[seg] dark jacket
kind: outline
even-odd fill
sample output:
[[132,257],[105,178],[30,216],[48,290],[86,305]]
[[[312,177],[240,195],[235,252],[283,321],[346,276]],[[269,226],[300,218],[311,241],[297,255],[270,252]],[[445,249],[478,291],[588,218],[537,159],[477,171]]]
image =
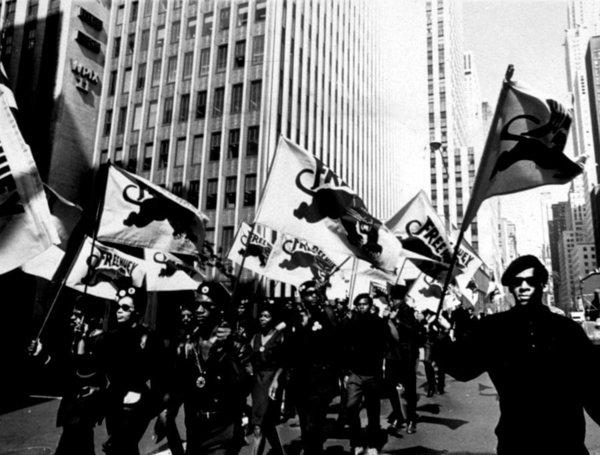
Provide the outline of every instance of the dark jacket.
[[457,343],[444,342],[441,347],[440,360],[445,370],[458,380],[469,381],[487,371],[498,392],[501,415],[497,430],[499,454],[541,453],[564,454],[587,454],[584,444],[585,429],[584,408],[596,422],[600,424],[600,383],[598,354],[580,326],[570,319],[551,312],[542,304],[535,306],[520,306],[474,323],[472,329]]
[[378,376],[382,373],[383,364],[383,360],[388,339],[387,336],[388,328],[387,323],[376,315],[369,313],[363,315],[356,313],[344,323],[343,337],[345,352],[345,358],[344,367],[351,372],[359,375]]

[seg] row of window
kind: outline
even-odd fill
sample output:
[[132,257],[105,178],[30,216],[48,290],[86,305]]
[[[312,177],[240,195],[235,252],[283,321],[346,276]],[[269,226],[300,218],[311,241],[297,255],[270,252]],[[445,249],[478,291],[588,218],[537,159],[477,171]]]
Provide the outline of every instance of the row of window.
[[[262,80],[251,81],[248,99],[248,112],[255,112],[260,110],[261,102]],[[224,113],[224,101],[225,87],[219,87],[214,90],[212,109],[212,118],[221,118]],[[233,84],[230,105],[230,114],[238,114],[242,112],[242,106],[243,84]],[[197,93],[195,112],[195,119],[202,119],[206,118],[207,98],[207,90],[202,90]],[[180,95],[179,111],[177,117],[178,122],[188,122],[190,110],[190,93]],[[161,125],[171,125],[173,118],[174,97],[168,97],[164,98]],[[146,118],[146,128],[154,128],[157,123],[158,100],[148,102],[148,114]],[[135,105],[131,125],[131,131],[138,131],[142,128],[143,112],[143,107],[140,103]],[[127,118],[127,106],[121,106],[118,113],[116,133],[121,134],[125,133]],[[108,136],[112,130],[113,114],[113,109],[107,109],[103,131],[104,136]]]

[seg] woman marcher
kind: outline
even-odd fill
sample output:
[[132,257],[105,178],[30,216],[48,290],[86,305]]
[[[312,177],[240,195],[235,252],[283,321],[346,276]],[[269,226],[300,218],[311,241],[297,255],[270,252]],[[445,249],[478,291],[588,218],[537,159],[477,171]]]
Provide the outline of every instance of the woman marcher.
[[283,452],[276,428],[278,422],[281,405],[281,391],[280,380],[283,370],[282,364],[285,346],[284,341],[284,334],[278,325],[279,321],[274,315],[273,305],[261,307],[258,320],[259,329],[252,339],[251,345],[252,349],[253,384],[252,393],[252,423],[255,437],[260,438],[260,442],[257,455],[261,455],[265,445],[265,440],[269,442],[273,453],[282,454]]

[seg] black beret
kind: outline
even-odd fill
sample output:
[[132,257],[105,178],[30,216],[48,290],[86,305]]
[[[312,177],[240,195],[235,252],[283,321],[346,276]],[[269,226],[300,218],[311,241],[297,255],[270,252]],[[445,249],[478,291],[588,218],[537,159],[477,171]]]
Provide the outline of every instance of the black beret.
[[389,292],[391,300],[392,299],[404,299],[406,296],[408,292],[409,288],[406,286],[395,284],[397,285],[392,285]]
[[318,285],[316,281],[314,280],[309,280],[304,282],[298,287],[298,290],[301,295],[302,294],[308,289],[312,288],[318,291]]
[[203,296],[210,298],[215,305],[223,305],[227,303],[229,297],[227,293],[221,284],[213,281],[206,281],[201,283],[195,292],[196,298]]
[[517,258],[510,263],[503,274],[501,280],[502,285],[509,286],[516,275],[527,269],[532,268],[534,269],[534,276],[541,280],[541,284],[546,284],[548,280],[548,271],[538,258],[532,255],[525,255]]

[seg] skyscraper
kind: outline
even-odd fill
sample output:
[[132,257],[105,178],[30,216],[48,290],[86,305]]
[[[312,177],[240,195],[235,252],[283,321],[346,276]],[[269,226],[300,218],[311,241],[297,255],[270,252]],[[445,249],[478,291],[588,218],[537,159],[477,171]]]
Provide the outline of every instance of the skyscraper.
[[[114,2],[108,29],[108,46],[98,128],[95,143],[95,162],[110,159],[188,199],[209,215],[208,238],[227,251],[239,222],[251,221],[280,135],[288,137],[324,161],[362,196],[375,215],[387,219],[410,195],[403,195],[403,181],[414,179],[414,171],[426,173],[427,120],[414,121],[410,109],[392,114],[397,95],[390,83],[390,70],[406,58],[397,50],[397,42],[382,39],[386,30],[413,30],[411,48],[423,50],[422,63],[403,66],[409,85],[400,88],[411,93],[413,102],[426,108],[425,35],[423,22],[409,23],[424,8],[417,0],[402,1],[403,16],[395,3],[360,1],[203,1],[190,1]],[[410,168],[401,164],[410,155],[412,161]],[[390,24],[390,16],[400,22]]]

